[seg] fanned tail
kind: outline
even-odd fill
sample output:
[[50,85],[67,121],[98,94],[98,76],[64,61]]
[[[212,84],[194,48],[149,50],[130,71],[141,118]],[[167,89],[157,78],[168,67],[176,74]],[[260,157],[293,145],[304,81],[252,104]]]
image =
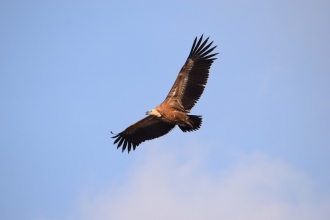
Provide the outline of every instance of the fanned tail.
[[187,131],[189,132],[194,131],[199,129],[202,123],[202,116],[190,115],[188,115],[192,125],[194,126],[192,127],[191,127],[188,125],[183,125],[185,126],[179,125],[179,127],[183,132],[187,132]]

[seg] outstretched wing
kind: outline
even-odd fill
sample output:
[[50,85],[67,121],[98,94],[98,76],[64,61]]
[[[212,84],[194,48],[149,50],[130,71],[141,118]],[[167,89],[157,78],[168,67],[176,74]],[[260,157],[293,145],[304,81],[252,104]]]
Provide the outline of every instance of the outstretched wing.
[[123,143],[122,152],[124,152],[127,146],[128,149],[128,154],[132,147],[134,151],[138,145],[143,142],[149,140],[157,138],[166,134],[172,129],[174,128],[175,124],[169,124],[162,121],[153,116],[148,116],[143,119],[133,124],[127,128],[123,131],[111,138],[116,138],[114,143],[115,145],[118,141],[117,150]]
[[202,44],[203,34],[198,41],[196,36],[189,55],[184,65],[180,71],[175,82],[165,100],[175,100],[186,110],[190,110],[195,104],[199,99],[203,92],[209,75],[209,70],[211,65],[216,58],[214,56],[219,53],[210,54],[217,46],[210,48],[213,42],[207,44],[209,38],[207,38]]

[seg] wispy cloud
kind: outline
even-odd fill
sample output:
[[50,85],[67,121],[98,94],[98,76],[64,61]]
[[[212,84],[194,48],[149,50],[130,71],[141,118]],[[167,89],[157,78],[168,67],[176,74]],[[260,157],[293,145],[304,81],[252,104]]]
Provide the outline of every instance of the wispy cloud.
[[241,219],[248,220],[283,220],[328,219],[330,215],[330,198],[318,198],[315,194],[310,180],[303,174],[296,171],[281,160],[271,158],[261,153],[242,156],[232,167],[214,169],[206,166],[207,155],[202,156],[198,153],[192,153],[183,160],[181,154],[174,150],[169,151],[160,153],[153,151],[144,158],[144,162],[138,162],[134,164],[127,183],[117,188],[112,188],[102,194],[85,197],[81,202],[78,211],[72,219],[136,219],[150,220],[173,219],[216,219],[237,220]]

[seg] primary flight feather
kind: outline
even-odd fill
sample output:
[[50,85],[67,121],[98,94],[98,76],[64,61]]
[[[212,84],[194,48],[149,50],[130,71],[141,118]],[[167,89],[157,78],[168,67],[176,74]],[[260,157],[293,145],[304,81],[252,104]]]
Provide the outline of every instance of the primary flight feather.
[[202,117],[194,115],[187,115],[199,99],[203,92],[208,79],[210,66],[216,58],[214,57],[219,53],[210,53],[217,47],[215,46],[211,47],[213,41],[207,44],[209,37],[203,41],[203,34],[197,42],[197,36],[195,39],[188,57],[185,63],[181,69],[172,87],[165,100],[155,108],[146,112],[148,116],[137,122],[131,125],[123,131],[111,138],[115,138],[114,144],[117,144],[117,148],[122,147],[123,153],[127,147],[129,153],[131,149],[135,150],[139,144],[145,141],[157,138],[166,134],[176,126],[177,124],[183,132],[197,130],[200,128],[202,121]]

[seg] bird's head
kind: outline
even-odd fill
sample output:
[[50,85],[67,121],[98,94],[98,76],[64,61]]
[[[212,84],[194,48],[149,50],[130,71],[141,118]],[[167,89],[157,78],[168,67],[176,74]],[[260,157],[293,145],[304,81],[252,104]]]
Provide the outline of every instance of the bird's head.
[[161,117],[161,114],[159,113],[160,112],[155,109],[152,109],[148,111],[147,110],[146,115],[150,115],[158,117]]

